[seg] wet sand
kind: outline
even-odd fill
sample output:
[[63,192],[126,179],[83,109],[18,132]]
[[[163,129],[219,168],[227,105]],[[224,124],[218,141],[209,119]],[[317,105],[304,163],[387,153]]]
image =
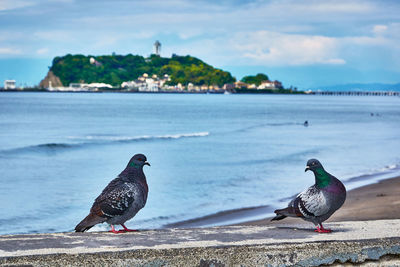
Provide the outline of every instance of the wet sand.
[[[354,189],[347,192],[347,198],[344,205],[329,218],[325,223],[341,221],[358,221],[388,219],[400,219],[400,177],[394,177],[396,178],[386,179],[379,182]],[[199,218],[167,225],[165,227],[169,228],[173,227],[180,228],[202,227],[214,225],[275,225],[291,223],[301,224],[305,224],[312,227],[314,226],[310,223],[297,218],[286,218],[280,221],[270,221],[271,217],[267,217],[263,219],[254,220],[254,217],[261,218],[264,213],[269,215],[273,212],[273,208],[268,206],[256,207],[225,211],[211,215]],[[282,208],[288,204],[283,202]]]

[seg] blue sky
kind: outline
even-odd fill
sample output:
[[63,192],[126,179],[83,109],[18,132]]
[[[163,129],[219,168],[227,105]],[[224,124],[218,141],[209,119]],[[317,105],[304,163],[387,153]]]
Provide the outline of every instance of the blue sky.
[[156,39],[162,43],[162,56],[170,57],[172,53],[195,56],[214,66],[231,72],[237,79],[262,72],[268,74],[270,78],[280,80],[287,87],[291,85],[304,89],[312,87],[350,83],[400,83],[400,1],[318,0],[245,1],[173,0],[149,0],[143,1],[129,0],[0,0],[0,83],[5,79],[17,79],[17,84],[35,85],[44,77],[53,57],[68,54],[102,55],[114,52],[118,54],[136,54],[147,56],[152,52],[152,46]]

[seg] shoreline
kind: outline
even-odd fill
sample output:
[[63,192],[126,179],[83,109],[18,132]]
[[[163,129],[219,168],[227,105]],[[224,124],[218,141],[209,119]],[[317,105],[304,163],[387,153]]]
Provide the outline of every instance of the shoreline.
[[[387,219],[400,219],[400,176],[396,176],[391,178],[385,178],[373,183],[361,186],[347,191],[347,197],[344,205],[329,218],[325,223],[344,221],[361,221]],[[303,224],[313,227],[313,224],[297,218],[285,218],[284,220],[271,222],[270,220],[275,208],[271,206],[265,205],[266,206],[251,207],[222,211],[217,213],[183,221],[167,224],[161,228],[184,228],[235,225],[250,225],[254,226],[267,225],[274,225],[290,223]],[[290,200],[282,202],[282,208],[284,208]]]
[[1,89],[0,87],[0,92],[32,92],[65,93],[115,93],[152,94],[275,94],[306,95],[305,91],[290,91],[290,89],[251,89],[241,90],[237,89],[233,90],[219,89],[195,90],[166,90],[162,89],[157,91],[148,91],[128,90],[120,88],[110,89],[102,89],[98,88],[97,90],[75,90],[71,89],[61,90],[51,90],[40,88],[18,89]]
[[[259,94],[262,95],[309,95],[332,96],[393,96],[398,97],[400,96],[400,92],[396,91],[321,91],[317,91],[309,93],[305,91],[292,91],[292,92],[269,89],[249,89],[241,90],[239,89],[234,92],[226,90],[191,91],[171,90],[149,91],[129,91],[117,89],[113,90],[98,90],[94,91],[86,90],[57,90],[35,89],[26,89],[22,90],[18,89],[0,89],[0,93],[3,92],[18,92],[59,93],[124,93],[131,94],[129,93],[150,94],[224,94],[226,91],[228,94],[249,95]],[[291,90],[289,89],[282,89],[285,90]]]

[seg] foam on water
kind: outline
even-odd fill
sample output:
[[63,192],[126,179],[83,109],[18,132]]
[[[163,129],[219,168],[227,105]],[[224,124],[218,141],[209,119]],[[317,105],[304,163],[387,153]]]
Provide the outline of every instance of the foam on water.
[[116,142],[135,141],[147,140],[168,139],[176,139],[188,137],[201,137],[208,136],[210,132],[198,132],[196,133],[187,133],[177,134],[157,135],[153,136],[149,135],[137,136],[116,136],[94,135],[89,135],[81,137],[79,136],[68,136],[69,139],[87,140],[106,141]]

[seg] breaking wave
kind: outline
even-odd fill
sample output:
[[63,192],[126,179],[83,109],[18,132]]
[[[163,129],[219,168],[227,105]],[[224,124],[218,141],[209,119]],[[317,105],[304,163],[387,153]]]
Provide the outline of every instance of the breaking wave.
[[86,146],[103,145],[119,143],[125,143],[145,141],[170,140],[174,140],[183,138],[200,137],[204,137],[209,135],[209,132],[198,132],[194,133],[173,134],[167,135],[153,135],[133,136],[116,136],[98,135],[76,136],[70,136],[66,138],[70,139],[75,141],[68,143],[48,143],[29,146],[5,150],[0,151],[0,155],[11,154],[27,153],[31,152],[46,153],[51,153],[60,152],[64,150],[84,147]]
[[196,133],[173,134],[171,135],[159,135],[151,136],[153,135],[133,136],[118,136],[96,135],[88,135],[83,137],[75,136],[71,136],[67,137],[70,139],[83,140],[91,140],[95,142],[126,142],[146,140],[158,140],[173,139],[177,139],[189,137],[201,137],[208,136],[210,132],[198,132]]

